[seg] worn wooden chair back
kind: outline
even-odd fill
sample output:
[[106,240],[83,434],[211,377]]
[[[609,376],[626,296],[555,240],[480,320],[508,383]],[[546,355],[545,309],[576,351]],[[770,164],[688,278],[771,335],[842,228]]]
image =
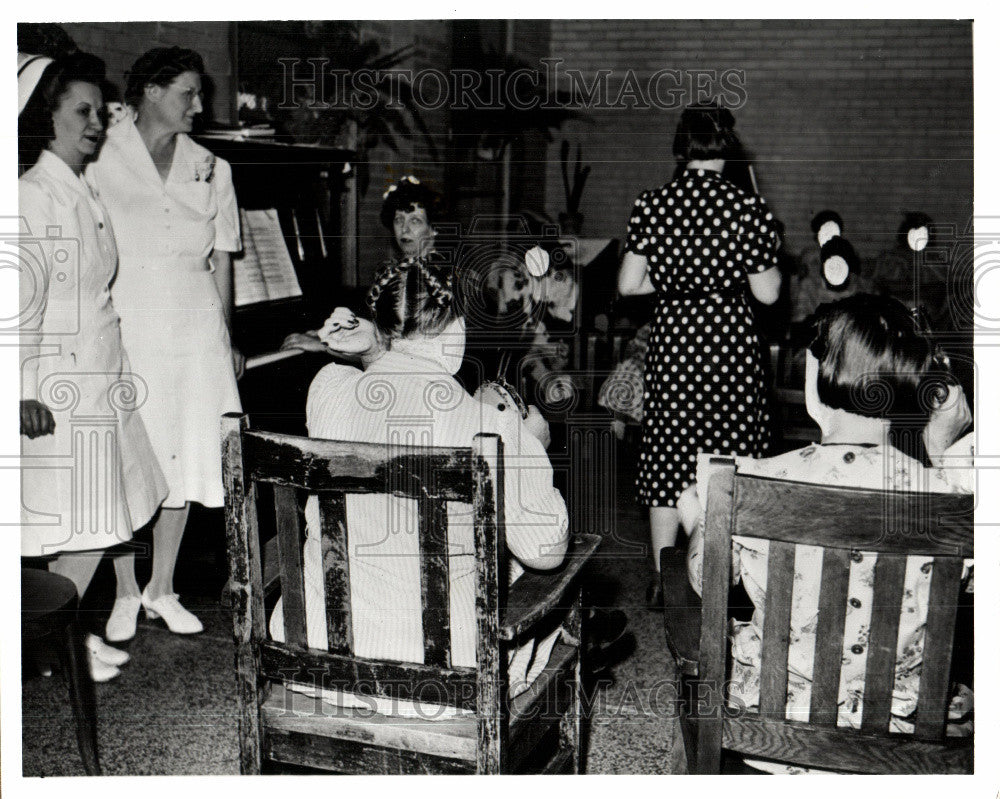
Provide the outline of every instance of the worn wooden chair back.
[[[698,675],[705,701],[698,714],[696,769],[701,773],[719,773],[721,747],[749,755],[822,768],[873,773],[915,773],[972,772],[971,739],[946,738],[950,666],[963,560],[973,556],[973,496],[881,491],[813,485],[742,475],[731,465],[710,479],[705,537],[703,597]],[[727,600],[731,583],[732,536],[749,536],[769,541],[766,604],[763,620],[759,711],[746,712],[727,707],[724,692],[728,643]],[[914,735],[889,733],[901,604],[907,555],[934,557]],[[786,721],[789,629],[796,544],[823,547],[819,610],[808,722]],[[851,553],[857,551],[877,553],[861,726],[859,730],[836,726]]]
[[[246,416],[223,416],[223,458],[240,714],[240,757],[242,773],[259,773],[265,759],[350,773],[502,772],[508,764],[508,706],[503,643],[522,636],[541,612],[555,609],[595,544],[591,543],[557,594],[549,584],[544,608],[525,597],[501,619],[501,604],[507,581],[504,558],[502,441],[496,435],[479,434],[469,448],[405,447],[313,439],[249,431]],[[345,497],[349,494],[388,494],[417,501],[423,649],[423,664],[357,657],[352,634],[349,541]],[[476,668],[452,665],[446,502],[471,503],[476,554]],[[408,718],[398,721],[369,712],[331,714],[314,712],[317,703],[283,689],[288,682],[391,700],[424,701],[475,712],[475,717],[454,722]],[[307,648],[302,526],[296,490],[318,495],[328,651]],[[266,483],[273,489],[277,569],[262,567],[257,491]],[[269,640],[265,615],[265,583],[281,587],[285,643]],[[533,585],[531,575],[515,582],[522,594]],[[579,639],[578,596],[574,629]]]

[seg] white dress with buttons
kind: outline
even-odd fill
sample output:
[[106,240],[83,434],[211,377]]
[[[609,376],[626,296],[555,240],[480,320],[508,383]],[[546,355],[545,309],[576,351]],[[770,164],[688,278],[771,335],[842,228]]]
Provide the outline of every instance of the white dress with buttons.
[[111,128],[98,161],[88,167],[87,177],[110,212],[120,256],[119,276],[113,287],[114,300],[122,319],[122,335],[135,369],[148,384],[149,398],[142,412],[155,450],[166,475],[170,490],[165,507],[179,507],[189,500],[215,508],[223,503],[220,448],[220,415],[241,410],[222,305],[208,261],[213,250],[234,252],[240,249],[237,206],[229,164],[179,133],[167,181],[162,179],[132,120],[126,117]]
[[20,246],[20,322],[21,399],[41,401],[54,413],[55,433],[32,439],[21,436],[21,484],[22,556],[47,556],[62,552],[105,548],[130,539],[133,531],[150,520],[168,491],[139,414],[134,411],[147,399],[146,385],[133,374],[122,344],[118,317],[108,288],[115,274],[118,253],[106,213],[84,182],[58,157],[44,150],[36,164],[19,180]]

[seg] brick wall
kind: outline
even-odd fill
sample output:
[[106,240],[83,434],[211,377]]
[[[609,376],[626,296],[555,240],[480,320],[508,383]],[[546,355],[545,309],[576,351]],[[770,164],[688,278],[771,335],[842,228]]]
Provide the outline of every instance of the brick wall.
[[205,61],[206,72],[212,83],[210,94],[213,120],[230,123],[235,121],[235,102],[234,67],[231,48],[232,23],[228,22],[97,22],[93,23],[67,23],[62,26],[82,50],[94,53],[104,59],[107,65],[109,79],[124,90],[124,73],[141,54],[154,47],[179,46],[195,49]]
[[[863,257],[875,254],[893,237],[904,210],[923,210],[937,222],[963,225],[971,217],[973,196],[972,63],[971,23],[928,21],[587,21],[561,20],[551,22],[550,56],[564,60],[561,69],[579,69],[589,82],[600,68],[612,70],[609,86],[613,98],[627,69],[635,70],[641,85],[658,69],[745,70],[746,102],[735,111],[740,136],[754,158],[761,191],[787,228],[786,240],[794,252],[812,244],[808,221],[816,211],[831,206],[844,216],[847,235]],[[585,235],[622,237],[631,203],[640,191],[668,180],[674,165],[670,147],[680,110],[605,109],[591,111],[592,123],[569,122],[549,149],[547,211],[554,216],[563,204],[557,141],[562,137],[583,143],[585,162],[594,165],[582,203]]]

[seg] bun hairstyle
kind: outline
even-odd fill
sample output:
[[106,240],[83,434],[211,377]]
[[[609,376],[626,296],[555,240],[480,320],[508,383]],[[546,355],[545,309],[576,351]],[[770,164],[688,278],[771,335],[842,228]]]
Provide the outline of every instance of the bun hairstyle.
[[438,334],[460,315],[455,291],[454,268],[439,257],[410,258],[398,263],[391,263],[376,279],[368,294],[367,301],[375,326],[385,341],[417,335],[432,336]]
[[19,166],[29,168],[36,162],[42,151],[55,137],[52,117],[71,83],[80,82],[97,85],[105,93],[105,63],[96,56],[87,53],[77,52],[57,59],[46,67],[18,119]]
[[689,105],[682,113],[675,136],[673,146],[673,153],[680,161],[726,159],[734,157],[743,150],[734,129],[735,121],[732,113],[727,109],[714,104]]
[[189,49],[174,46],[151,49],[138,58],[127,73],[124,102],[137,110],[141,104],[146,86],[153,85],[164,87],[168,86],[180,75],[186,72],[195,72],[203,76],[205,72],[204,61],[198,53]]
[[911,312],[896,299],[868,294],[858,294],[821,306],[812,317],[813,339],[808,349],[819,362],[817,389],[819,399],[829,407],[872,418],[887,419],[899,426],[911,429],[922,428],[930,414],[947,397],[947,386],[955,383],[945,357],[929,336],[920,330]]
[[441,211],[441,197],[436,191],[412,176],[405,176],[396,182],[390,185],[383,195],[383,203],[380,213],[380,223],[392,232],[394,218],[397,211],[409,212],[420,208],[424,208],[429,223],[433,224],[437,219]]

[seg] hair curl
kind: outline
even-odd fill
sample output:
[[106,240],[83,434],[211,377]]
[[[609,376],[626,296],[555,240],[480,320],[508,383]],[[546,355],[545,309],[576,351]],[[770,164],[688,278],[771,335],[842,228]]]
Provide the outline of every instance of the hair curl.
[[[102,59],[88,53],[76,52],[57,59],[46,67],[35,89],[18,118],[18,135],[19,165],[23,170],[31,167],[38,159],[41,153],[55,137],[53,117],[72,83],[79,82],[96,85],[105,94],[105,65]],[[104,121],[104,110],[102,106],[101,116]]]
[[203,77],[205,73],[204,61],[198,53],[190,49],[175,46],[151,49],[138,58],[126,74],[126,86],[124,94],[124,102],[136,109],[140,106],[147,85],[168,86],[180,75],[186,72],[195,72]]
[[380,223],[392,232],[395,215],[398,211],[410,212],[422,207],[426,214],[428,222],[433,226],[441,211],[441,198],[440,194],[422,182],[417,182],[406,176],[395,183],[393,188],[386,193],[380,213]]

